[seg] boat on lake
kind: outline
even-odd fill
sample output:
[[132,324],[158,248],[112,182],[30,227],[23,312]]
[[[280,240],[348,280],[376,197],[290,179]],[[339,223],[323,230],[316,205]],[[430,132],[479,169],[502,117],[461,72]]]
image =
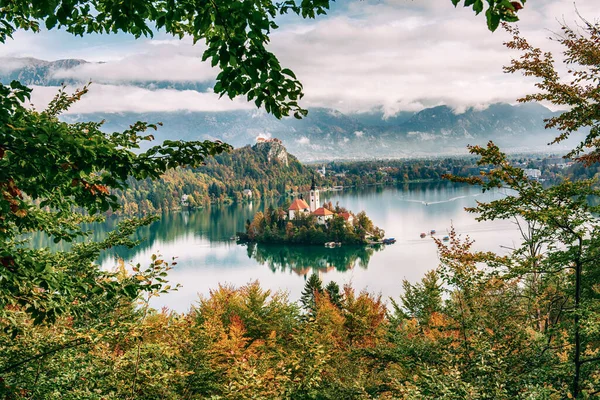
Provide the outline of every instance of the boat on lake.
[[430,232],[431,236],[432,235],[436,234],[436,230],[434,229],[433,228]]
[[449,241],[450,240],[449,236],[444,236],[443,239],[443,241]]
[[396,243],[396,239],[392,237],[393,238],[387,238],[382,240],[383,244],[392,244]]
[[420,235],[421,238],[425,238],[427,236],[426,233],[422,232]]

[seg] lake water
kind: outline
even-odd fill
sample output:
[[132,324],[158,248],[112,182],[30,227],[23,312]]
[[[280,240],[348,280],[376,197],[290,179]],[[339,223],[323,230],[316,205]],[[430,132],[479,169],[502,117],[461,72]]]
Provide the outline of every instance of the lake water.
[[[231,237],[244,228],[245,221],[270,204],[256,201],[249,204],[225,206],[189,212],[185,211],[163,215],[161,220],[139,232],[145,239],[141,245],[133,250],[119,249],[115,253],[129,262],[147,264],[152,254],[160,252],[166,259],[177,257],[177,264],[169,274],[169,282],[183,285],[178,291],[162,296],[154,301],[154,307],[166,306],[177,311],[186,311],[201,295],[205,295],[220,284],[242,285],[257,279],[264,288],[287,290],[292,300],[298,299],[307,277],[314,271],[318,271],[325,284],[332,280],[340,284],[350,284],[356,288],[396,298],[401,292],[401,280],[419,281],[426,271],[436,268],[438,264],[436,245],[430,236],[421,239],[418,234],[435,229],[438,237],[446,235],[452,224],[459,234],[466,234],[476,241],[474,248],[504,252],[503,246],[513,246],[520,238],[516,225],[510,221],[476,222],[475,216],[464,211],[464,207],[473,206],[478,201],[487,201],[503,196],[498,192],[483,193],[477,188],[460,184],[443,182],[407,184],[395,187],[377,187],[321,193],[321,200],[336,202],[357,213],[363,209],[374,223],[386,231],[386,236],[397,238],[397,243],[380,249],[349,247],[330,249],[318,246],[290,246],[238,245]],[[110,268],[115,263],[113,254],[105,254],[100,261],[104,267]],[[108,229],[114,225],[114,221],[108,221],[102,229]]]

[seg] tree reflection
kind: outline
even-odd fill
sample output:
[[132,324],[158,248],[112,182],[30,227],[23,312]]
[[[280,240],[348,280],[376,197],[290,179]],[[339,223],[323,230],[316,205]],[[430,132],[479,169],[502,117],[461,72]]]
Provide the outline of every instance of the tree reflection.
[[333,248],[327,248],[319,246],[277,245],[250,243],[247,249],[248,257],[254,259],[260,263],[266,265],[274,272],[284,272],[290,270],[299,275],[304,276],[309,275],[312,271],[327,272],[334,270],[343,272],[358,267],[366,269],[374,252],[381,250],[383,246],[345,246]]
[[[156,242],[167,243],[175,242],[184,237],[195,236],[209,241],[213,243],[220,242],[228,242],[238,232],[243,230],[246,220],[253,217],[256,211],[267,207],[272,203],[255,201],[251,204],[245,204],[226,206],[216,206],[194,211],[181,211],[162,214],[160,219],[149,226],[141,227],[133,236],[134,240],[139,240],[140,244],[132,249],[120,247],[101,253],[98,262],[101,264],[108,259],[119,257],[126,260],[133,259],[135,255],[149,248],[154,248]],[[108,218],[104,223],[89,224],[84,227],[89,230],[88,240],[100,241],[110,232],[116,228],[117,224],[122,218]],[[58,250],[65,250],[69,249],[69,244],[62,242],[55,245],[50,237],[37,233],[29,236],[27,245],[37,248],[49,247]]]

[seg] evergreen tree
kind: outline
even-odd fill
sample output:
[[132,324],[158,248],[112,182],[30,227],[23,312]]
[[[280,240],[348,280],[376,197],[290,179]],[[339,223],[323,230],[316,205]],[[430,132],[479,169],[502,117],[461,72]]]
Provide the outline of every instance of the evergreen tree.
[[442,311],[442,287],[439,281],[439,275],[434,269],[425,274],[420,283],[411,284],[408,280],[403,280],[402,285],[403,289],[403,293],[400,297],[401,305],[392,300],[393,307],[395,307],[396,315],[405,318],[414,318],[421,324],[426,324],[433,313]]
[[322,282],[317,273],[313,273],[306,282],[301,297],[300,301],[303,307],[310,315],[314,315],[316,312],[316,297],[323,294]]
[[331,280],[325,288],[325,291],[329,297],[330,302],[337,307],[341,309],[342,305],[343,296],[337,283]]

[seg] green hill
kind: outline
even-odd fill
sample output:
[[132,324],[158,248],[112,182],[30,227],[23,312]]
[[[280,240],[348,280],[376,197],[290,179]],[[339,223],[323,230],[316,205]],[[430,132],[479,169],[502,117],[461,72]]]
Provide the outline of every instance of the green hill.
[[200,207],[212,203],[242,201],[246,198],[276,197],[292,191],[307,190],[310,185],[313,172],[299,162],[297,158],[290,154],[278,139],[264,140],[252,146],[246,146],[207,160],[206,165],[195,169],[186,168],[169,171],[158,181],[130,179],[128,191],[115,193],[123,206],[119,213],[130,214],[165,211],[176,209],[182,206]]

